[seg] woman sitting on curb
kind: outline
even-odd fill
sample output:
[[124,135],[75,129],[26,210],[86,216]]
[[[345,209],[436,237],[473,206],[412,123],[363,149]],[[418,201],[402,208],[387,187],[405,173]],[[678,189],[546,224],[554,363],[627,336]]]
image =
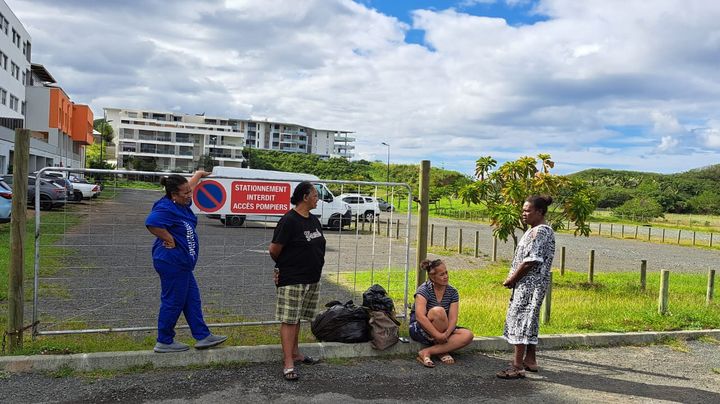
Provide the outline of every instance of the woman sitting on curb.
[[456,289],[449,285],[448,271],[444,262],[439,259],[431,261],[427,259],[421,262],[421,268],[428,273],[428,281],[420,285],[415,292],[415,302],[411,311],[409,329],[411,338],[416,341],[428,346],[418,352],[417,360],[426,367],[435,367],[431,355],[440,355],[440,360],[446,364],[454,364],[455,360],[449,353],[471,344],[473,337],[472,331],[457,326],[459,307],[459,295]]

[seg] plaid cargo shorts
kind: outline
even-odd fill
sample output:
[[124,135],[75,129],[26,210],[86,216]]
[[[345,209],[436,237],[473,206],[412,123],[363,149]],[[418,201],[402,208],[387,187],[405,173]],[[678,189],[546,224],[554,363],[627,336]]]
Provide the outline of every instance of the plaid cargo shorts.
[[319,283],[311,284],[297,284],[278,287],[276,293],[276,308],[275,317],[277,321],[288,324],[297,324],[302,320],[311,320],[316,316],[319,293]]

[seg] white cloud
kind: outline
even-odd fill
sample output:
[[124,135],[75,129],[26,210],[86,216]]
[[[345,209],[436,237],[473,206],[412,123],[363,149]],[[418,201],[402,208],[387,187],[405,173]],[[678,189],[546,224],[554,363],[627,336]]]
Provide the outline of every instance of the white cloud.
[[[469,173],[476,157],[489,154],[507,159],[549,151],[558,162],[559,172],[595,165],[661,171],[678,171],[717,162],[720,153],[716,122],[720,120],[720,76],[715,73],[720,62],[720,3],[701,0],[611,1],[541,0],[534,9],[548,18],[532,25],[508,25],[504,19],[474,16],[455,10],[415,10],[411,26],[351,0],[254,1],[250,0],[175,0],[172,5],[158,0],[107,2],[84,0],[6,0],[33,36],[33,60],[46,66],[75,101],[90,103],[97,114],[105,106],[122,106],[239,117],[260,116],[319,127],[356,130],[358,157],[384,160],[386,149],[379,142],[390,142],[392,161],[416,162],[425,157]],[[403,42],[409,28],[422,30],[428,47]]]

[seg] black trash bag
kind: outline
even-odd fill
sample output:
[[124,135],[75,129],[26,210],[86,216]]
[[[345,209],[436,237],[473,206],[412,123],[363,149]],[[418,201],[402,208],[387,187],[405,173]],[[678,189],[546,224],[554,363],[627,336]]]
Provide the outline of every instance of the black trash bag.
[[317,315],[311,323],[311,330],[313,334],[318,340],[322,341],[350,343],[366,342],[370,340],[369,326],[368,324],[369,316],[366,310],[353,304],[352,300],[343,304],[338,301],[333,301],[326,304],[327,309]]
[[380,284],[375,284],[363,293],[363,306],[374,311],[383,311],[394,314],[394,302],[387,294],[384,288]]

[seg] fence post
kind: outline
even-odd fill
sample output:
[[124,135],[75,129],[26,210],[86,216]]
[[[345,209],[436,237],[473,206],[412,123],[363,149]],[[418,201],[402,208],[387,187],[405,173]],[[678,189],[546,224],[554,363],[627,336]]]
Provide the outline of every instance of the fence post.
[[474,254],[475,258],[478,258],[479,256],[479,231],[476,231],[475,234],[475,240],[474,246],[475,244],[475,250]]
[[390,238],[391,234],[391,220],[388,219],[387,222],[386,237]]
[[681,229],[678,229],[677,244],[680,244],[681,234]]
[[621,238],[625,239],[624,238],[624,230],[625,226],[623,223],[621,226]]
[[553,274],[551,271],[549,275],[550,277],[549,282],[545,297],[542,305],[543,309],[541,318],[542,324],[546,324],[550,322],[551,314],[552,289],[553,283]]
[[497,236],[495,236],[493,237],[492,248],[492,260],[493,262],[497,261]]
[[566,248],[567,247],[563,246],[561,248],[561,262],[560,273],[563,277],[565,272],[566,254]]
[[662,231],[662,243],[666,242],[665,241],[665,228],[663,228]]
[[431,224],[430,233],[430,246],[433,246],[434,244],[434,224]]
[[641,260],[640,273],[640,278],[641,290],[646,290],[646,278],[647,264],[647,260]]
[[588,281],[591,285],[593,283],[594,275],[595,252],[594,248],[592,250],[590,250],[589,260],[588,277]]
[[613,229],[614,225],[612,222],[610,225],[610,237],[613,237]]
[[651,233],[652,227],[648,227],[648,234],[647,241],[651,241]]
[[[416,259],[415,263],[416,267],[416,287],[425,282],[427,273],[420,268],[420,264],[427,256],[427,234],[429,218],[429,191],[430,169],[430,160],[422,160],[420,165],[419,192],[419,217],[417,229],[417,240]],[[407,203],[411,206],[411,198]],[[402,312],[406,313],[405,308]]]
[[598,235],[601,235],[602,223],[599,223],[598,231]]
[[[16,180],[13,184],[13,195],[11,204],[10,247],[10,266],[8,276],[8,309],[7,328],[9,353],[23,347],[24,300],[23,273],[25,258],[24,249],[26,238],[28,179],[28,170],[30,131],[26,129],[16,129],[13,162],[13,173]],[[34,209],[40,209],[39,205]]]
[[399,218],[396,222],[396,231],[395,238],[398,239],[399,239],[400,229],[400,222]]
[[693,231],[693,235],[692,244],[694,247],[696,243],[696,231]]
[[443,249],[445,250],[447,249],[447,245],[448,227],[446,226],[444,226],[443,244]]
[[713,234],[711,231],[710,235],[710,239],[709,246],[712,247],[713,245]]
[[638,237],[638,230],[639,226],[637,224],[635,230],[635,234],[634,238],[637,239]]
[[458,239],[458,253],[461,254],[462,254],[463,242],[463,233],[462,228],[459,228]]
[[663,315],[667,313],[668,304],[668,300],[669,278],[670,271],[665,269],[661,271],[660,287],[658,305],[658,310],[659,314]]
[[707,291],[706,294],[706,304],[709,305],[713,299],[714,289],[715,269],[711,269],[708,273]]

